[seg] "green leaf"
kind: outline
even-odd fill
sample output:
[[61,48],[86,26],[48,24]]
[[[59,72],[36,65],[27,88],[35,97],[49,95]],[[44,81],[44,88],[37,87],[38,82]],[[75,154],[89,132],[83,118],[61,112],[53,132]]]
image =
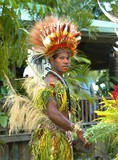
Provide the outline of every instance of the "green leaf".
[[17,3],[13,0],[9,0],[10,6],[15,9],[17,8]]
[[8,119],[7,115],[3,112],[0,112],[0,125],[5,128],[7,125]]

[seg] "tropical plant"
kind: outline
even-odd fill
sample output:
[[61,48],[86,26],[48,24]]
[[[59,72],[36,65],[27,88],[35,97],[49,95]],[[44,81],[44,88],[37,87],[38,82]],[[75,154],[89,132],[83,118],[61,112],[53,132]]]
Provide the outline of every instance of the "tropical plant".
[[[100,95],[108,96],[108,92],[112,91],[113,89],[113,84],[118,84],[118,76],[112,75],[112,70],[111,72],[107,69],[107,70],[102,71],[104,72],[100,72],[103,74],[99,74],[99,77],[96,83],[96,85],[100,86],[97,88],[99,88],[97,92],[97,96],[98,95],[102,96]],[[117,23],[118,25],[118,9],[115,9],[115,14],[113,9],[111,14],[111,11],[110,13],[106,11],[99,1],[98,0],[98,4],[101,10],[107,18],[115,23]],[[117,58],[118,50],[118,48],[117,48],[113,46],[114,50],[115,50],[114,53],[114,58]],[[116,32],[117,37],[118,35],[118,31],[114,28]],[[114,8],[117,6],[113,4],[112,3],[113,7]],[[116,46],[118,42],[116,40]]]
[[[11,0],[7,1],[6,0],[2,0],[0,3],[0,48],[0,69],[1,67],[0,73],[0,77],[4,76],[3,75],[3,69],[7,74],[9,73],[9,69],[11,70],[10,74],[13,75],[10,77],[16,77],[15,73],[12,73],[14,67],[20,67],[22,66],[27,56],[27,52],[28,46],[26,39],[27,35],[27,30],[29,27],[34,21],[34,20],[38,19],[39,15],[42,17],[49,13],[50,11],[48,6],[40,5],[38,5],[38,3],[28,0],[24,2],[20,1]],[[26,16],[27,18],[24,17]]]
[[90,68],[91,61],[87,59],[85,55],[83,53],[79,53],[78,55],[73,58],[72,57],[71,64],[69,72],[64,75],[67,82],[68,82],[69,86],[70,89],[72,93],[78,95],[79,98],[81,99],[81,98],[90,100],[92,103],[94,100],[94,98],[88,93],[86,93],[86,91],[82,89],[81,90],[81,85],[79,84],[86,84],[87,87],[89,83],[92,78],[94,80],[96,77],[94,73],[94,77]]
[[[117,149],[118,143],[118,86],[115,86],[114,84],[114,91],[111,92],[113,93],[109,93],[111,99],[107,99],[104,97],[102,97],[103,101],[102,100],[100,110],[94,112],[100,117],[95,120],[100,121],[98,124],[90,128],[86,131],[85,136],[88,140],[89,141],[96,144],[100,142],[107,146],[106,151],[109,156],[109,158],[114,158],[115,156],[118,152],[118,147]],[[109,138],[109,142],[108,140]]]
[[99,71],[98,76],[96,82],[97,87],[98,85],[98,90],[96,91],[96,95],[99,96],[103,96],[101,95],[108,97],[109,97],[108,91],[109,92],[113,90],[113,84],[116,83],[117,85],[118,81],[117,78],[113,77],[110,77],[109,73],[109,69],[107,69],[105,70]]

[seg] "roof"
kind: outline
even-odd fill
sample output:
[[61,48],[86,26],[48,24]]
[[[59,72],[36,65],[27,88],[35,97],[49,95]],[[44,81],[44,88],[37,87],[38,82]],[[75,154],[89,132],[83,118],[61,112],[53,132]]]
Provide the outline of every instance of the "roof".
[[98,27],[99,32],[106,33],[115,33],[115,28],[118,29],[118,24],[114,23],[115,22],[105,21],[97,20],[93,20],[92,22],[92,26],[94,26]]
[[118,38],[115,32],[115,29],[118,30],[118,24],[116,24],[112,22],[109,21],[93,20],[92,25],[96,26],[98,31],[97,34],[96,39],[93,39],[88,36],[87,30],[83,29],[82,30],[82,39],[80,45],[77,47],[85,53],[89,60],[90,59],[92,63],[91,65],[91,68],[95,70],[108,69],[109,67],[110,56],[112,55],[114,51],[113,46],[116,46],[116,42]]

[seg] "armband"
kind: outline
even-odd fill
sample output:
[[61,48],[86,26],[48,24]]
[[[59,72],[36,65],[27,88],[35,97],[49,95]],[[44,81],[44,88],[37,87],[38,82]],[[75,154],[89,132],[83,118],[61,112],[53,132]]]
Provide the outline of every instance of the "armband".
[[76,124],[72,125],[71,130],[73,132],[82,131],[82,129],[79,124],[80,123],[74,123]]

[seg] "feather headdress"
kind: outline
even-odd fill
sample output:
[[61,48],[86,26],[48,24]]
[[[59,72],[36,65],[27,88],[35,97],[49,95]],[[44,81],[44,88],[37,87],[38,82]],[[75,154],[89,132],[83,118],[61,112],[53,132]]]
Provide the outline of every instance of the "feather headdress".
[[29,34],[29,38],[30,42],[33,46],[36,52],[39,56],[44,56],[48,58],[52,56],[55,52],[56,50],[61,49],[68,50],[70,51],[72,56],[76,54],[76,48],[80,41],[81,37],[80,34],[81,36],[80,32],[77,31],[77,26],[73,23],[68,21],[61,18],[60,19],[56,17],[52,16],[49,16],[44,19],[44,20],[36,22],[36,23],[32,28]]

